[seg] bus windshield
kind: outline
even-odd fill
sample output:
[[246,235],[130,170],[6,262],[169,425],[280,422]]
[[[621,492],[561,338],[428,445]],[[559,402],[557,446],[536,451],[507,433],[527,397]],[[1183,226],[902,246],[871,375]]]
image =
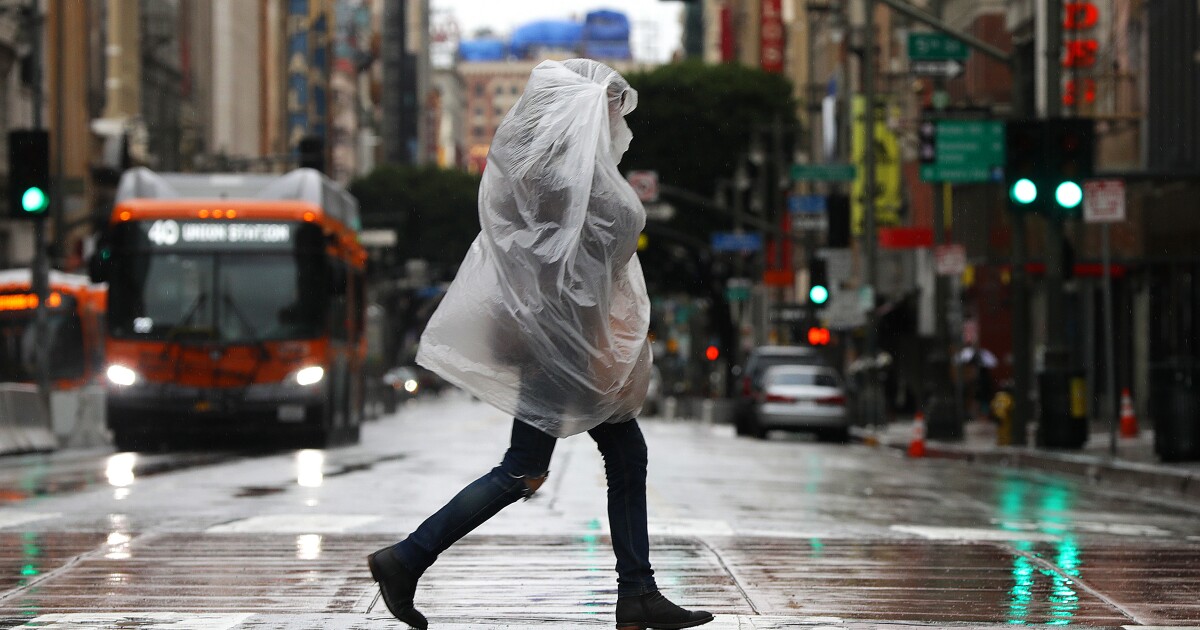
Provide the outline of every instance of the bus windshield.
[[[37,345],[34,321],[36,311],[32,308],[17,310],[0,310],[0,382],[35,382],[37,373]],[[83,377],[85,370],[84,344],[81,321],[77,312],[75,298],[62,294],[60,307],[48,309],[46,321],[49,340],[50,379],[73,379]]]
[[109,316],[111,334],[118,338],[169,340],[199,340],[226,343],[256,343],[260,341],[313,338],[321,335],[325,310],[319,300],[321,292],[312,290],[322,282],[320,255],[291,252],[226,252],[192,253],[139,252],[120,260],[110,287]]

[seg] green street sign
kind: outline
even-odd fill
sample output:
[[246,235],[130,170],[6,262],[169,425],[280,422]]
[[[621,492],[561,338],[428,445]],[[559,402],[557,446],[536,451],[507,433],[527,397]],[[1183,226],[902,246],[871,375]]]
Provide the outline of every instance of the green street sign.
[[910,61],[929,61],[952,60],[964,61],[968,56],[970,51],[967,45],[962,41],[942,33],[910,33],[908,37],[908,54]]
[[923,135],[932,135],[933,141],[928,147],[923,146],[922,151],[930,151],[931,155],[921,155],[920,180],[928,182],[973,183],[1002,181],[1005,161],[1005,134],[1003,121],[990,120],[927,120],[922,123],[923,127],[933,125],[933,129],[923,129]]
[[793,164],[792,169],[792,181],[854,181],[856,174],[856,167],[851,164]]

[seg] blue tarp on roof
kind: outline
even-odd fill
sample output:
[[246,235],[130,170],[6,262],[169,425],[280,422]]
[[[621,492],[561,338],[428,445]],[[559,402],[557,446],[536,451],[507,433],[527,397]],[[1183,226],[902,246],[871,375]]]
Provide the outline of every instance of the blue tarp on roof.
[[511,42],[513,53],[520,57],[528,56],[536,48],[549,48],[573,50],[577,49],[582,38],[583,25],[577,22],[548,20],[529,23],[515,29],[512,35]]
[[583,45],[583,56],[594,59],[601,60],[628,60],[632,59],[631,47],[628,41],[585,41]]
[[630,24],[626,14],[616,11],[600,9],[587,13],[583,29],[583,40],[588,41],[628,41],[630,37]]
[[460,42],[458,51],[461,61],[500,61],[506,57],[506,46],[503,41],[492,39],[480,39]]

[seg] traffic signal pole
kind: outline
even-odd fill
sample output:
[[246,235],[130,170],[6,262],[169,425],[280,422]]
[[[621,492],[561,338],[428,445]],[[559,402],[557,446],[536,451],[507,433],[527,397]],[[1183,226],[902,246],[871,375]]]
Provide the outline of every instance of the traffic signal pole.
[[876,214],[875,123],[876,119],[875,54],[874,50],[876,42],[874,12],[875,5],[873,0],[866,0],[866,5],[863,40],[862,71],[863,89],[866,102],[864,108],[864,195],[863,204],[864,211],[863,244],[866,259],[864,289],[869,293],[867,319],[864,354],[872,367],[869,369],[863,394],[865,419],[870,426],[878,428],[882,421],[882,409],[878,375],[874,367],[878,353],[878,321],[874,302],[878,267],[878,250],[876,226]]
[[[49,293],[49,272],[45,241],[45,213],[40,213],[34,220],[34,259],[31,271],[31,288],[38,298],[35,313],[36,365],[38,392],[45,409],[49,412],[51,392],[47,319],[47,301]],[[33,127],[38,130],[43,127],[43,110],[45,98],[43,83],[43,18],[40,13],[38,0],[31,0],[25,9],[26,32],[30,34],[31,46]],[[56,213],[58,204],[57,198],[51,198],[48,213]]]

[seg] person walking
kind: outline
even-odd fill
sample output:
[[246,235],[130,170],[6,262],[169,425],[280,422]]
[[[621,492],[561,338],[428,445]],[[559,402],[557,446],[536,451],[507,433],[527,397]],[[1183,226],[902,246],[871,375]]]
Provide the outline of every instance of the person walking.
[[649,301],[636,250],[646,215],[638,197],[616,168],[633,137],[624,119],[637,105],[637,93],[614,69],[592,60],[543,61],[532,72],[523,95],[499,125],[491,146],[479,193],[480,232],[421,338],[417,362],[477,397],[514,416],[509,447],[499,465],[463,489],[405,539],[368,555],[368,566],[392,615],[411,626],[423,630],[429,623],[413,604],[418,581],[442,552],[511,503],[532,497],[546,480],[557,439],[587,432],[602,453],[608,486],[608,515],[617,573],[616,628],[626,630],[691,628],[714,620],[709,612],[684,610],[658,592],[649,556],[646,496],[647,448],[636,418],[645,399],[651,364],[648,339]]

